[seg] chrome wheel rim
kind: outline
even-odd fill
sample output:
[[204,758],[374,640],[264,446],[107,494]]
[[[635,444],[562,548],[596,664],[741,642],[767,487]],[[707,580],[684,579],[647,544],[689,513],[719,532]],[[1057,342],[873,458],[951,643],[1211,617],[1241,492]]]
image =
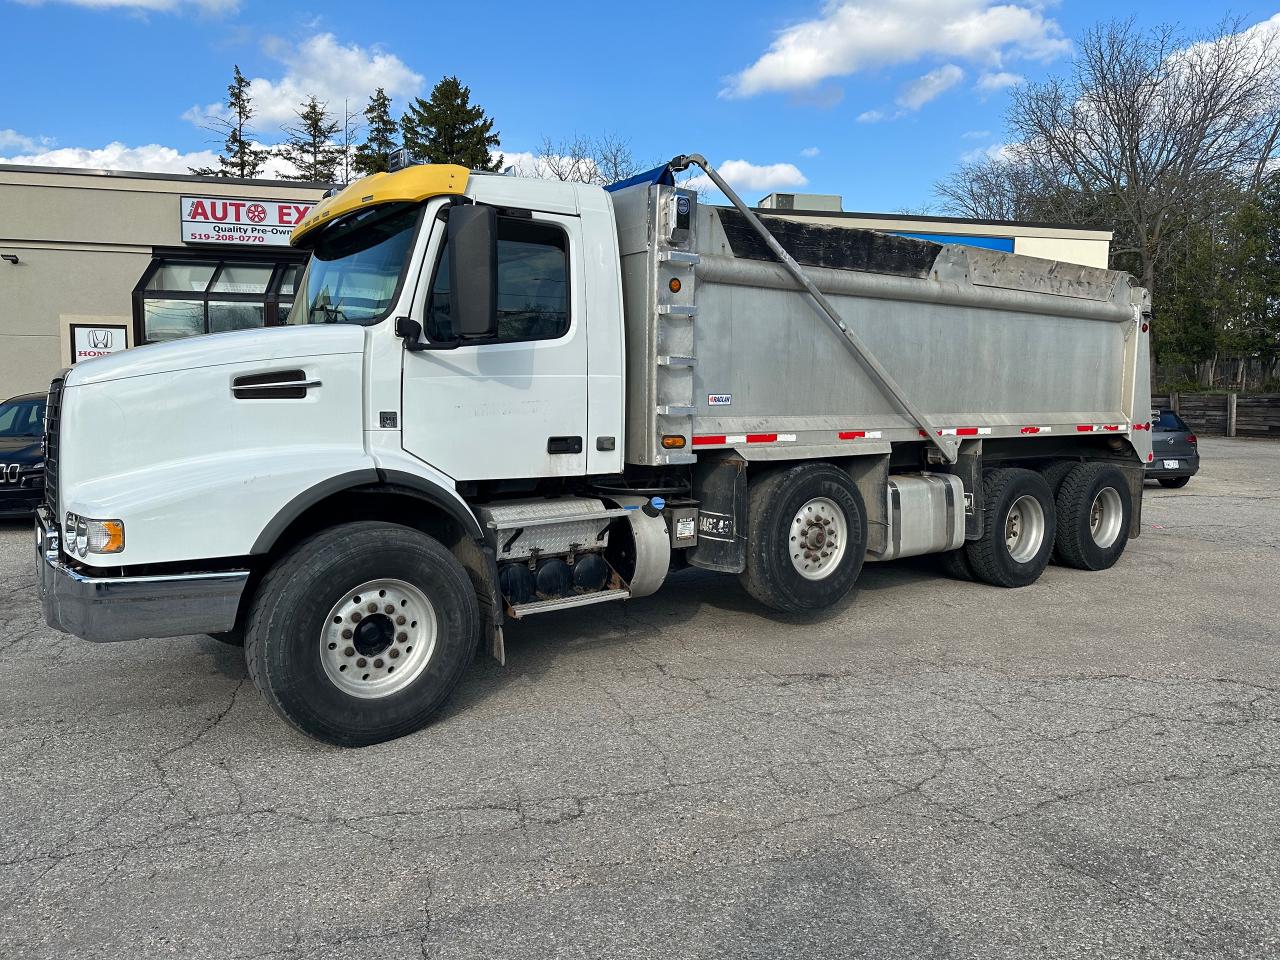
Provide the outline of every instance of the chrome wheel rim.
[[1038,499],[1030,495],[1024,495],[1015,500],[1008,512],[1005,525],[1005,542],[1010,555],[1016,563],[1027,563],[1036,557],[1044,541],[1045,525],[1045,516],[1043,508]]
[[1090,532],[1094,543],[1099,547],[1105,549],[1113,545],[1120,535],[1123,517],[1123,509],[1119,492],[1113,487],[1104,487],[1095,497],[1092,503],[1089,516]]
[[830,575],[839,565],[847,548],[847,522],[841,508],[829,498],[819,497],[810,500],[799,508],[790,525],[788,550],[794,569],[807,580],[821,580]]
[[413,683],[431,659],[438,633],[434,608],[423,592],[415,586],[399,579],[379,579],[366,582],[347,592],[331,609],[321,630],[320,653],[326,676],[343,692],[362,699],[374,699],[393,695]]

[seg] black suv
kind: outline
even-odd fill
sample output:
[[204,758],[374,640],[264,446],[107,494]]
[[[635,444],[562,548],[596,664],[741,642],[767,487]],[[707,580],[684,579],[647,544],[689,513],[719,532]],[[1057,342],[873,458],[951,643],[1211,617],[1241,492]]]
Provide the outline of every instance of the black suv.
[[44,460],[43,445],[44,421],[47,397],[43,394],[28,394],[9,399],[0,404],[0,517],[26,516],[41,502],[44,491]]

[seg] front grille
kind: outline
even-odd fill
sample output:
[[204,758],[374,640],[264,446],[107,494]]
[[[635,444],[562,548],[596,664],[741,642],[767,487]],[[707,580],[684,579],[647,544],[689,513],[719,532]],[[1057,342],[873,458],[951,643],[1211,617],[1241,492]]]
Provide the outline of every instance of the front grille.
[[56,522],[59,518],[58,511],[58,469],[60,416],[64,377],[59,376],[51,382],[46,409],[46,425],[44,441],[45,453],[45,501]]

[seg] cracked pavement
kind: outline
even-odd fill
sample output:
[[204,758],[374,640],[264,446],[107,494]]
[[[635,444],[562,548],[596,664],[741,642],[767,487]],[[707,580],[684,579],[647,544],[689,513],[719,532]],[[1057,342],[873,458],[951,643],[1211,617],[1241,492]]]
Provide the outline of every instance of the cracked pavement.
[[1143,533],[1112,572],[1092,574],[1052,567],[1037,585],[1015,592],[943,579],[924,561],[868,566],[853,597],[814,620],[759,611],[730,577],[686,571],[654,598],[541,617],[508,629],[508,667],[480,659],[438,721],[419,735],[354,752],[308,742],[273,716],[247,680],[241,652],[202,637],[94,646],[47,630],[35,606],[29,526],[0,522],[0,957],[760,957],[1259,957],[1280,955],[1280,494],[1280,444],[1208,438],[1202,474],[1178,492],[1147,485]]

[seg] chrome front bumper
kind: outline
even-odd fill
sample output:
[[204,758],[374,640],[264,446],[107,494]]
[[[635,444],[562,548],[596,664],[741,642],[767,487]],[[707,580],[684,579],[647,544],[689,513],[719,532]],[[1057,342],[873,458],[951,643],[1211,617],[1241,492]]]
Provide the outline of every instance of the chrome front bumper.
[[240,601],[249,577],[248,570],[172,575],[105,577],[91,577],[69,567],[62,560],[61,535],[45,506],[37,508],[35,523],[37,580],[46,622],[55,629],[95,642],[110,642],[151,637],[169,637],[229,631],[235,626]]

